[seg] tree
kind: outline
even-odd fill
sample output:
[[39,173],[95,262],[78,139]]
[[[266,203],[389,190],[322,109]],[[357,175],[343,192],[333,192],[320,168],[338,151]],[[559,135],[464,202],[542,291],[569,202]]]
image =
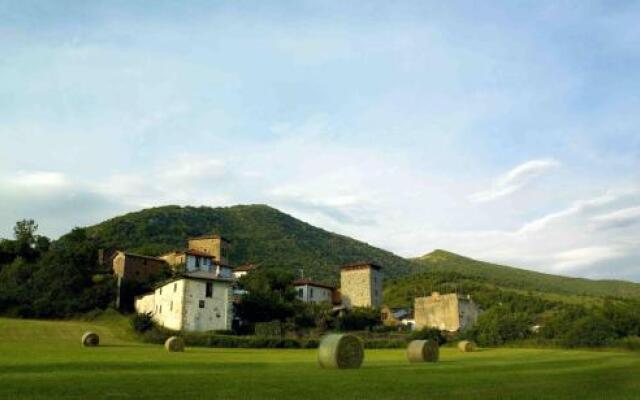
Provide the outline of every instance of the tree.
[[271,271],[259,271],[248,274],[242,277],[239,282],[239,287],[245,291],[240,300],[235,306],[235,313],[240,319],[249,323],[262,322],[267,322],[275,320],[283,321],[294,316],[294,304],[296,300],[296,294],[291,284],[293,280],[293,275],[289,273],[270,270]]

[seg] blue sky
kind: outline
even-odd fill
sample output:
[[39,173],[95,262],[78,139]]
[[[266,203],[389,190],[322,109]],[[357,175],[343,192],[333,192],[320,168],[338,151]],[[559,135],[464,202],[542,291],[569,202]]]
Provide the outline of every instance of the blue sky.
[[490,6],[473,2],[47,2],[0,2],[0,219],[0,236],[8,237],[17,218],[36,218],[43,233],[54,237],[77,225],[92,224],[119,213],[162,204],[225,206],[242,203],[267,203],[313,224],[363,240],[405,256],[417,256],[438,247],[483,259],[554,273],[640,280],[640,33],[640,4],[633,2],[492,2]]

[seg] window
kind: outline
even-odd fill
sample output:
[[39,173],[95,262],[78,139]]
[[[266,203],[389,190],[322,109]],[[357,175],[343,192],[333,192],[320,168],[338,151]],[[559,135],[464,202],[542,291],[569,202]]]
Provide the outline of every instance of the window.
[[200,257],[195,257],[195,267],[198,268],[200,267]]
[[200,300],[199,303],[199,308],[204,309],[205,307],[205,302],[204,300]]
[[159,313],[162,313],[162,305],[160,305],[159,308]]
[[170,304],[170,311],[173,311],[173,301],[171,301]]
[[174,283],[173,292],[175,293],[177,290],[177,283],[178,282]]
[[312,298],[314,297],[314,292],[313,288],[309,288],[309,297]]
[[299,288],[298,291],[298,296],[301,300],[304,297],[304,293],[303,288]]
[[211,298],[213,294],[213,282],[206,282],[205,297],[207,298]]
[[159,294],[162,295],[162,286],[159,290]]

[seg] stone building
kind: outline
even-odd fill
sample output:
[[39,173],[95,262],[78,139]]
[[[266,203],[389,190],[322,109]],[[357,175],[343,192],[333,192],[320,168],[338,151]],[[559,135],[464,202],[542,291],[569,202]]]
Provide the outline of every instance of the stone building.
[[230,265],[229,257],[231,246],[229,240],[219,235],[207,235],[188,239],[188,248],[191,250],[198,251],[204,254],[214,257],[217,262],[221,265],[228,266]]
[[382,277],[380,271],[382,267],[376,263],[368,262],[358,262],[342,266],[340,270],[340,291],[342,303],[346,308],[357,307],[364,307],[379,308],[382,303]]
[[331,304],[333,301],[333,294],[335,290],[335,287],[318,282],[306,279],[302,279],[291,282],[296,291],[298,299],[306,303],[326,303]]
[[114,275],[120,280],[124,280],[138,282],[143,282],[161,273],[163,268],[167,266],[166,262],[160,258],[140,255],[129,253],[122,251],[117,251],[113,257],[112,262],[112,267]]
[[230,278],[233,276],[232,269],[229,265],[225,265],[217,261],[216,257],[198,250],[188,249],[171,252],[165,254],[159,257],[168,263],[174,271],[181,272],[179,269],[189,272],[197,270],[201,270],[214,273],[224,278]]
[[461,331],[473,326],[477,320],[480,311],[477,305],[473,301],[470,296],[465,296],[454,293],[442,295],[435,291],[431,296],[423,297],[415,299],[414,315],[416,328],[431,327],[450,332]]
[[197,331],[227,330],[231,329],[233,316],[232,301],[231,302],[233,280],[220,278],[215,273],[196,271],[177,276],[170,280],[157,285],[152,293],[137,297],[135,301],[135,310],[139,313],[151,313],[155,322],[168,329],[179,331]]

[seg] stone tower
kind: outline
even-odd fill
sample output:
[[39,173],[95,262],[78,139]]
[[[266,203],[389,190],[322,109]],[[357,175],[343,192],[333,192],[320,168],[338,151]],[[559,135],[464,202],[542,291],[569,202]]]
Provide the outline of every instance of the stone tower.
[[193,250],[201,252],[214,257],[216,261],[223,265],[230,265],[229,260],[229,255],[231,246],[229,241],[220,235],[207,235],[194,238],[190,238],[188,241],[188,246],[189,250]]
[[360,262],[341,266],[341,284],[340,291],[343,305],[348,308],[355,307],[365,307],[378,308],[382,303],[382,277],[380,271],[382,267],[380,265],[370,262]]

